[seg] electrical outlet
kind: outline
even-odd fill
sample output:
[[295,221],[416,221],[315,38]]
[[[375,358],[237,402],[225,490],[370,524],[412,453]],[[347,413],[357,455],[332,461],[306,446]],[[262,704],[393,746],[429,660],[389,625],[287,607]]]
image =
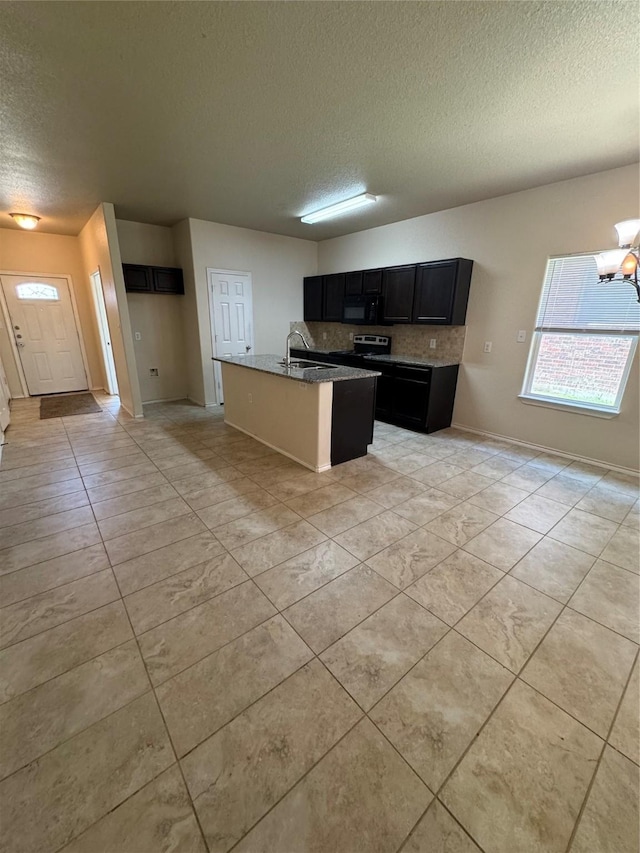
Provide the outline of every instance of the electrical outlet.
[[349,340],[353,342],[354,336],[353,332],[350,332],[349,335]]
[[430,339],[429,343],[429,347],[432,349],[436,349],[437,339]]
[[156,378],[159,374],[159,372],[157,368],[150,368],[149,371],[150,376],[156,376]]
[[522,343],[526,341],[526,330],[519,330],[517,334],[517,338],[516,339],[518,343]]
[[322,340],[325,341],[326,341],[327,337],[327,333],[325,332],[323,332],[322,335]]
[[141,341],[142,339],[141,333],[136,331],[135,334],[135,340],[137,341]]
[[491,353],[492,349],[492,342],[488,341],[484,343],[484,353]]
[[252,393],[248,393],[248,402],[251,403],[253,402],[252,397]]

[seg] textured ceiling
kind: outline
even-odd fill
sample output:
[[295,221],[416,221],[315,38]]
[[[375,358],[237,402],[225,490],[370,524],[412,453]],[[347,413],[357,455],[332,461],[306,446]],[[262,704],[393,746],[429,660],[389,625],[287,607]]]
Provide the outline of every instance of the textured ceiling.
[[[624,1],[449,2],[2,2],[0,8],[0,227],[14,227],[6,212],[19,209],[43,216],[40,230],[76,234],[100,200],[114,202],[118,217],[168,225],[188,216],[317,240],[636,161],[638,157],[638,4]],[[299,215],[366,190],[382,197],[376,206],[323,224],[303,225]]]

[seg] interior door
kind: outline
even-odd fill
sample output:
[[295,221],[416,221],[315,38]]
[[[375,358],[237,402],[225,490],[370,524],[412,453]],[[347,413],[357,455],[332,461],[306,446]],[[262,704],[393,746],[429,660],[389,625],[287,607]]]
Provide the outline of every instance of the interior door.
[[10,411],[9,404],[11,397],[2,362],[0,360],[0,435],[6,430],[10,422]]
[[[229,357],[244,357],[253,352],[253,327],[251,273],[238,273],[209,270],[210,305],[212,322],[213,351],[215,355]],[[216,392],[218,403],[224,403],[223,394],[221,366],[218,362],[214,362]]]
[[91,276],[96,314],[105,372],[105,389],[109,395],[118,395],[117,379],[112,349],[111,339],[100,271],[96,270]]
[[66,279],[11,275],[1,275],[1,280],[7,303],[13,333],[30,395],[36,395],[86,390],[88,386],[68,284]]

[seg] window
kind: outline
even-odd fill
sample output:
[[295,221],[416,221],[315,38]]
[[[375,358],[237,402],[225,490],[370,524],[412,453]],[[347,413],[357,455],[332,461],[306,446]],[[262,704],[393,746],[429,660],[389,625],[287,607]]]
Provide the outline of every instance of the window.
[[593,254],[549,259],[521,398],[543,404],[581,410],[601,415],[614,415],[618,413],[636,347],[640,322],[640,307],[634,289],[626,282],[600,283]]
[[16,291],[18,299],[23,300],[51,300],[55,301],[59,300],[58,289],[53,286],[34,282],[32,283],[23,283],[16,286]]

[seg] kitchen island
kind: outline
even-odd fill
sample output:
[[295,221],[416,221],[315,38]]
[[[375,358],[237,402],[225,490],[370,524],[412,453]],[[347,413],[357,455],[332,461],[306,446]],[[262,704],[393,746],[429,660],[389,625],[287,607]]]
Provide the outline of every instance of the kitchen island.
[[285,366],[281,357],[274,355],[239,357],[215,357],[221,364],[224,399],[225,423],[247,434],[314,471],[321,472],[348,460],[366,455],[368,446],[373,440],[376,380],[380,373],[374,370],[324,364],[316,365],[295,358],[290,367]]

